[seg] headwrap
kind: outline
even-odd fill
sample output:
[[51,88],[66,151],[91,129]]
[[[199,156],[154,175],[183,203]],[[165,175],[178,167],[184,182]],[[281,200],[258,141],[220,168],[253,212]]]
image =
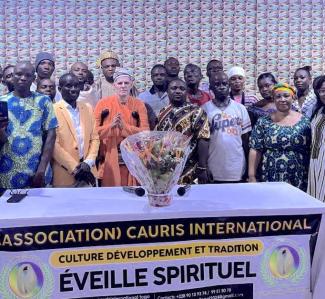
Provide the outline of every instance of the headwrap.
[[132,71],[128,69],[124,68],[118,67],[115,72],[113,76],[113,80],[116,81],[117,79],[118,78],[122,76],[127,76],[133,81],[134,79]]
[[236,75],[241,76],[245,78],[246,76],[245,77],[245,72],[243,68],[238,66],[233,66],[235,67],[232,67],[228,70],[227,75],[229,79],[232,77]]
[[279,83],[275,85],[274,84],[273,91],[273,92],[280,91],[288,91],[293,97],[295,94],[295,89],[293,87],[286,83]]
[[35,64],[35,68],[36,70],[41,61],[46,60],[48,60],[54,63],[52,64],[55,65],[55,63],[54,56],[51,54],[47,52],[41,52],[36,55]]
[[96,64],[99,69],[101,66],[102,61],[106,59],[117,59],[115,60],[119,61],[118,56],[116,53],[110,50],[102,53],[101,53],[99,58],[97,59]]

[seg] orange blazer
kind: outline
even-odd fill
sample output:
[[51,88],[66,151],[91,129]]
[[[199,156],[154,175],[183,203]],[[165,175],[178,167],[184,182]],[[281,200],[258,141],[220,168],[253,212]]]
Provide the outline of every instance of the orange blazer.
[[[77,136],[70,114],[66,107],[66,102],[62,100],[54,104],[54,109],[59,125],[56,131],[56,139],[52,161],[53,173],[53,186],[59,187],[70,186],[76,182],[72,173],[80,163]],[[99,147],[99,140],[92,109],[89,105],[81,102],[77,102],[77,106],[79,109],[80,119],[84,140],[84,159],[91,159],[95,160],[97,156]],[[95,176],[97,175],[96,168],[93,167],[92,171]]]

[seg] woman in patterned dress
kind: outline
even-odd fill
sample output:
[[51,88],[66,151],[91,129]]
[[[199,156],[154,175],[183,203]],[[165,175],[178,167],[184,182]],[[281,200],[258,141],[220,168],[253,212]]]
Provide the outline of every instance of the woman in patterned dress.
[[305,191],[307,190],[307,184],[311,134],[310,124],[308,118],[295,111],[291,110],[291,106],[295,96],[295,92],[293,88],[287,84],[278,83],[274,86],[273,91],[274,102],[277,110],[272,114],[260,118],[253,129],[250,141],[249,166],[249,182],[256,182],[256,171],[259,163],[262,163],[261,172],[261,181],[268,182],[276,182],[281,181],[289,183]]
[[312,140],[311,155],[309,172],[308,183],[308,187],[307,192],[311,195],[324,202],[325,200],[325,76],[320,76],[315,83],[315,93],[317,98],[317,102],[315,111],[312,117],[311,125],[312,133]]

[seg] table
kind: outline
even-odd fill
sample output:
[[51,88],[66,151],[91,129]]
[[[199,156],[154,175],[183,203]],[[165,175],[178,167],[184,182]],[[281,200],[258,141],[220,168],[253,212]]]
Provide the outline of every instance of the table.
[[[252,184],[230,184],[193,186],[184,197],[177,196],[175,188],[172,205],[162,208],[149,207],[146,197],[140,197],[124,192],[122,188],[38,189],[30,190],[27,197],[19,203],[11,204],[6,202],[10,195],[6,193],[0,198],[0,292],[3,298],[18,295],[28,298],[122,298],[126,299],[145,298],[230,298],[236,295],[240,298],[305,299],[322,299],[324,294],[325,268],[323,254],[325,243],[324,222],[321,217],[325,212],[325,205],[286,183],[256,183]],[[310,256],[314,257],[310,268]]]

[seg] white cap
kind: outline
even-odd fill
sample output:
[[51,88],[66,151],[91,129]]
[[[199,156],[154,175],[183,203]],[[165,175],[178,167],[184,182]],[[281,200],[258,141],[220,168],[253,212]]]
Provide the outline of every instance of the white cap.
[[134,79],[132,71],[128,69],[124,68],[118,67],[114,73],[113,78],[115,82],[116,80],[116,79],[122,76],[126,76],[131,77],[129,78],[133,81]]
[[238,66],[233,66],[235,67],[231,67],[228,71],[227,74],[229,79],[233,76],[237,75],[241,76],[245,78],[246,76],[245,77],[245,72],[243,68]]

